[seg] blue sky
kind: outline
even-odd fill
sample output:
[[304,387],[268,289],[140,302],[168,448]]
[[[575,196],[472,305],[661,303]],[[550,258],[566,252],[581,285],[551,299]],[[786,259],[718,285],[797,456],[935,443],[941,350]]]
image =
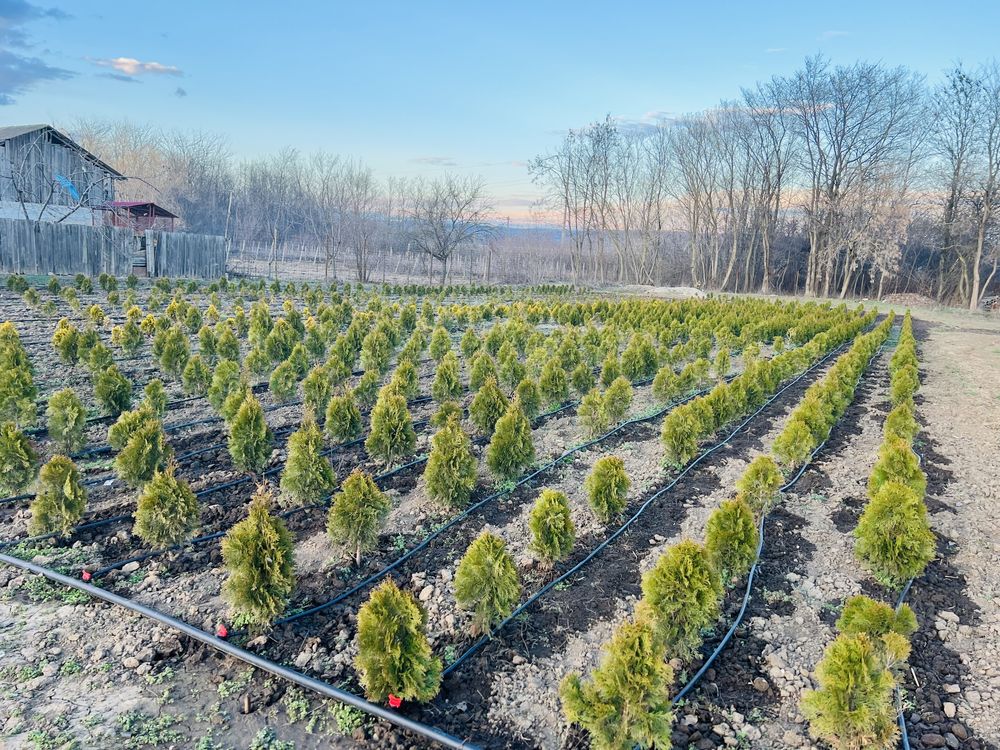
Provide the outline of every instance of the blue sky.
[[388,2],[341,3],[310,0],[98,3],[61,0],[0,0],[0,123],[49,122],[66,125],[79,118],[129,118],[170,128],[208,130],[226,135],[236,155],[258,155],[288,144],[306,152],[318,148],[363,159],[381,174],[409,176],[451,169],[483,174],[504,213],[521,214],[536,194],[523,163],[556,144],[562,132],[608,115],[630,120],[696,111],[738,94],[741,85],[794,70],[806,56],[820,51],[840,63],[862,58],[909,66],[934,80],[955,60],[975,64],[997,54],[1000,2],[768,2],[687,2],[502,2],[498,3]]

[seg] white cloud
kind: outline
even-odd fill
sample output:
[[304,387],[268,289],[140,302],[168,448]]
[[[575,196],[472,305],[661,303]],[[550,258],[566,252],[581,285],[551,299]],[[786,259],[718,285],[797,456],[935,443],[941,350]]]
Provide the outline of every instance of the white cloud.
[[143,62],[135,58],[125,57],[117,57],[108,59],[91,59],[92,63],[100,67],[110,68],[124,75],[133,77],[146,74],[161,75],[182,76],[183,72],[178,67],[164,64],[154,61]]

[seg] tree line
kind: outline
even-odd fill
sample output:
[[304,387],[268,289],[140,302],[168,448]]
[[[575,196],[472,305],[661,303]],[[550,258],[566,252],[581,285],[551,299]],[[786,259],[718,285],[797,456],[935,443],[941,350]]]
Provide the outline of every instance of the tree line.
[[290,241],[315,247],[326,278],[350,271],[355,278],[369,282],[387,257],[420,254],[443,283],[450,273],[479,280],[512,281],[543,276],[583,284],[681,284],[733,292],[786,292],[839,297],[915,292],[975,308],[996,285],[1000,248],[1000,66],[994,61],[972,69],[957,64],[933,87],[912,70],[869,61],[837,66],[817,55],[789,76],[776,76],[743,89],[739,97],[702,112],[637,124],[609,118],[567,132],[557,146],[531,160],[528,169],[542,196],[538,208],[560,233],[502,231],[483,179],[449,174],[433,179],[378,178],[362,161],[319,152],[307,156],[287,147],[271,155],[236,160],[221,137],[201,133],[171,134],[129,123],[80,122],[73,132],[85,146],[130,176],[119,192],[121,198],[151,198],[182,215],[186,228],[252,244],[277,264],[279,246]]

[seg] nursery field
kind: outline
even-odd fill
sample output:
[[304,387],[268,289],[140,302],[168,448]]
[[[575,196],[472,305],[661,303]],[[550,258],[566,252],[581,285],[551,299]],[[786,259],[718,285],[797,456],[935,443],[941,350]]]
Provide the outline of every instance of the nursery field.
[[717,297],[679,300],[602,294],[568,287],[371,287],[226,280],[206,282],[9,277],[0,296],[0,746],[15,748],[169,748],[281,750],[328,747],[611,748],[997,748],[1000,740],[1000,544],[995,525],[1000,471],[1000,322],[994,317],[800,300]]

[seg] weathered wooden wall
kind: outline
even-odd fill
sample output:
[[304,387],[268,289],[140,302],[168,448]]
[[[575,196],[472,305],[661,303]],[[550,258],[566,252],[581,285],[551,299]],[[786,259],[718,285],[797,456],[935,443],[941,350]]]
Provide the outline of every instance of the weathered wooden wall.
[[[73,275],[80,272],[94,277],[105,272],[122,278],[133,271],[133,256],[140,252],[140,238],[131,229],[106,226],[92,226],[47,222],[30,222],[22,220],[0,218],[0,272],[8,273]],[[165,276],[173,278],[217,278],[225,274],[226,254],[224,237],[149,230],[145,233],[147,272],[148,276]]]
[[[96,207],[115,199],[115,188],[113,176],[78,149],[71,148],[46,131],[41,130],[10,138],[0,146],[0,199],[7,201],[25,201],[31,203],[70,206],[81,204],[90,207]],[[72,182],[81,196],[78,201],[56,179],[58,174]]]
[[219,278],[226,272],[226,240],[220,236],[147,230],[145,234],[147,269],[148,276],[165,276],[173,278]]
[[130,274],[134,233],[128,229],[6,219],[0,219],[0,270],[7,273],[16,272],[41,275],[53,273],[61,275],[83,273],[94,276],[104,273],[122,276]]

